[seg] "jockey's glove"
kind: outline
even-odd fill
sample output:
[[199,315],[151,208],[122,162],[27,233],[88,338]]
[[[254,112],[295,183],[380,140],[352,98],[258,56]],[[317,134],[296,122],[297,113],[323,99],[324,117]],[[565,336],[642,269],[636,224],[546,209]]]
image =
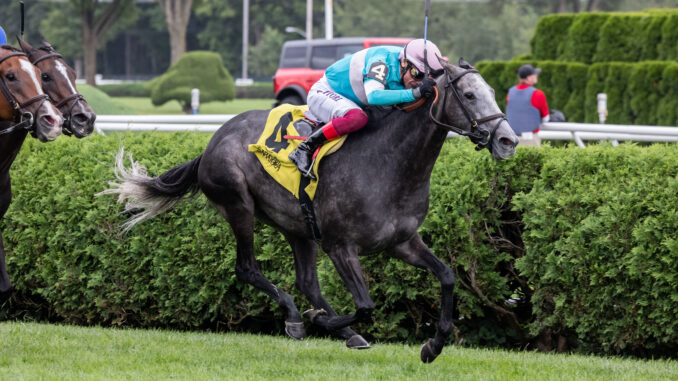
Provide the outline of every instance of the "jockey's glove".
[[422,97],[429,98],[435,94],[435,90],[436,84],[435,80],[429,77],[423,79],[421,84],[418,87],[413,89],[413,96],[417,99]]

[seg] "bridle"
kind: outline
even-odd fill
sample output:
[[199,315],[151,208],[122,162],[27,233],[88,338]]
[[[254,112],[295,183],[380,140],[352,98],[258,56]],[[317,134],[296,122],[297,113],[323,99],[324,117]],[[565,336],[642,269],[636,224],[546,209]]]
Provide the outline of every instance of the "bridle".
[[[476,150],[487,148],[491,150],[491,145],[488,147],[494,134],[502,122],[506,119],[505,114],[501,113],[494,114],[477,119],[473,119],[470,112],[462,100],[460,95],[455,85],[463,76],[472,73],[480,73],[475,69],[470,68],[460,73],[453,77],[451,77],[448,71],[445,71],[446,81],[442,104],[445,107],[448,90],[450,88],[470,125],[470,129],[464,129],[444,123],[435,118],[433,114],[433,109],[436,103],[432,102],[429,112],[429,118],[437,125],[462,136],[467,136],[477,145]],[[482,124],[496,119],[500,119],[494,125],[490,132],[477,128]]]
[[[10,126],[0,130],[0,135],[3,135],[11,133],[19,129],[25,129],[35,137],[34,122],[34,116],[31,112],[24,110],[27,106],[40,101],[40,103],[36,109],[36,113],[47,100],[49,97],[45,94],[38,95],[20,104],[9,90],[4,78],[0,78],[0,89],[12,108],[14,117],[12,121],[0,121],[0,127]],[[18,52],[14,52],[4,57],[0,58],[0,65],[10,58],[15,57],[27,57],[26,53]]]
[[[78,102],[86,102],[84,98],[81,94],[76,91],[76,92],[54,104],[61,111],[62,106],[67,105],[69,102],[74,101],[69,108],[67,112],[62,112],[64,119],[62,130],[65,135],[69,136],[73,134],[71,127],[71,118],[73,109]],[[38,63],[50,58],[59,59],[63,59],[62,55],[56,52],[52,52],[42,56],[36,59],[31,63],[36,66]],[[57,100],[52,99],[53,103]]]

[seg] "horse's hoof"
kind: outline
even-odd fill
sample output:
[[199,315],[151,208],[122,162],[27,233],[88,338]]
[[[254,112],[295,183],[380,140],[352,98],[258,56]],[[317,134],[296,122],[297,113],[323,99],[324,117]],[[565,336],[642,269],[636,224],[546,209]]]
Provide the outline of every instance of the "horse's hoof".
[[432,345],[432,339],[429,339],[422,347],[420,357],[422,362],[426,363],[430,363],[434,361],[440,353],[435,351]]
[[323,315],[327,315],[327,312],[323,309],[310,309],[305,311],[302,315],[307,318],[313,323],[315,323],[315,318],[316,320],[317,316]]
[[357,334],[355,335],[354,335],[346,341],[346,346],[351,349],[366,349],[370,348],[370,345],[361,335]]
[[296,340],[303,340],[306,334],[305,331],[304,326],[302,322],[291,322],[285,321],[285,332],[292,338]]

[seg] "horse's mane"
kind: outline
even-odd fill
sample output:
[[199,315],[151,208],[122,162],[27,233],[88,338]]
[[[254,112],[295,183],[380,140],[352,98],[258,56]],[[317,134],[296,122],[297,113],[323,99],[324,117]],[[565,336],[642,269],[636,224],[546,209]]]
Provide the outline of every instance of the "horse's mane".
[[56,49],[50,44],[46,42],[43,42],[44,45],[43,45],[36,50],[41,50],[46,52],[49,53],[56,53]]
[[22,51],[10,45],[6,44],[5,44],[1,46],[0,47],[3,49],[8,50],[14,52],[18,52]]

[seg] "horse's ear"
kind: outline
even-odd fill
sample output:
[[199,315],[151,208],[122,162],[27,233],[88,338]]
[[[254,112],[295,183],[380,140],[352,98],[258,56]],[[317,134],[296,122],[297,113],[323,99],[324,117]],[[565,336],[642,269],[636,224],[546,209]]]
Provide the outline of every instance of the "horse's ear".
[[28,53],[33,50],[33,47],[18,36],[16,36],[17,39],[20,47],[23,52]]
[[41,38],[41,43],[42,47],[47,48],[49,50],[54,50],[53,46],[47,41],[43,38]]
[[439,61],[439,62],[448,73],[449,73],[454,77],[463,71],[461,68],[449,63],[449,62],[441,57],[437,57]]
[[462,58],[461,57],[459,61],[459,65],[461,68],[468,69],[466,70],[474,69],[474,67]]

